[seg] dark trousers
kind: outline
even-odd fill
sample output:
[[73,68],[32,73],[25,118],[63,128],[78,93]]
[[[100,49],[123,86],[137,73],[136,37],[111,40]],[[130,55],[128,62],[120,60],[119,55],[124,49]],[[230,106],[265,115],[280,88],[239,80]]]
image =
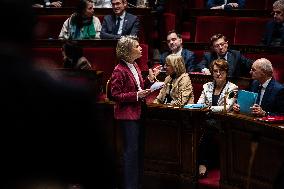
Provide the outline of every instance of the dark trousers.
[[119,121],[119,125],[121,126],[123,135],[123,145],[124,149],[123,154],[124,166],[123,164],[124,172],[124,183],[125,189],[137,189],[142,186],[143,170],[144,150],[145,130],[140,121],[132,120],[122,120],[124,121]]
[[221,133],[220,124],[217,120],[210,118],[209,118],[205,120],[206,121],[202,124],[201,135],[199,142],[198,157],[199,166],[200,165],[204,165],[207,167],[217,166],[220,162],[215,162],[219,160],[218,154],[218,144],[214,139],[216,140],[216,137],[218,137],[220,131]]

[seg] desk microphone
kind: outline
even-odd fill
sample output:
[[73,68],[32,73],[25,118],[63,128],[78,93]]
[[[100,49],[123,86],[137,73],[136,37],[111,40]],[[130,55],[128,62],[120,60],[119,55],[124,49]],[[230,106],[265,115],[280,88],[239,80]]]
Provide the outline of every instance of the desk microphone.
[[231,91],[228,96],[229,99],[234,98],[238,97],[237,96],[237,91]]

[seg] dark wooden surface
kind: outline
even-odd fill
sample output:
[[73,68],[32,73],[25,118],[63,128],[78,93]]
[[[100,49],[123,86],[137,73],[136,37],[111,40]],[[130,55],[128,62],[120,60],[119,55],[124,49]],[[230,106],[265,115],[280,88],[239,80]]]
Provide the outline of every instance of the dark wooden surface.
[[[280,169],[284,164],[284,128],[278,127],[284,124],[270,124],[258,121],[256,121],[254,117],[238,114],[229,114],[225,115],[216,115],[216,118],[220,118],[222,121],[222,127],[223,131],[220,138],[221,148],[221,174],[220,185],[222,189],[255,189],[253,188],[262,189],[271,189]],[[253,152],[255,149],[255,155]]]
[[[145,153],[145,167],[144,178],[145,188],[149,189],[180,188],[184,189],[197,188],[197,150],[200,130],[200,126],[205,118],[206,111],[194,110],[190,110],[177,107],[171,107],[149,104],[145,122],[146,130]],[[247,188],[270,189],[280,169],[284,162],[284,129],[279,127],[282,124],[269,124],[255,120],[254,117],[238,114],[215,114],[212,116],[221,121],[220,143],[221,171],[220,187],[226,189],[243,189]],[[118,167],[121,167],[122,159],[122,145],[120,128],[116,126],[113,117],[113,103],[100,103],[100,110],[101,120],[110,131],[111,139],[113,143],[113,150],[116,150]],[[253,160],[249,163],[251,156],[253,144],[257,144],[255,156]],[[251,169],[250,177],[248,172],[250,165]]]

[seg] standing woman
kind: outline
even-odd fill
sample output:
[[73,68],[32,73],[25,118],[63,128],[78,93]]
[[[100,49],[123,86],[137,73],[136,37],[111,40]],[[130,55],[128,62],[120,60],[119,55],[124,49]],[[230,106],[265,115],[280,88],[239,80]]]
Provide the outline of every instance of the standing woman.
[[[209,82],[203,85],[203,90],[199,99],[197,103],[201,104],[205,104],[209,107],[211,111],[216,112],[220,112],[224,110],[224,97],[226,97],[226,109],[227,111],[231,110],[237,98],[230,98],[228,94],[238,90],[238,86],[228,81],[227,77],[229,68],[227,60],[221,59],[216,59],[211,63],[210,68],[211,75],[213,75],[213,82]],[[202,136],[200,140],[199,151],[199,177],[207,177],[208,167],[210,164],[210,155],[212,156],[209,151],[211,150],[210,145],[212,138],[216,132],[216,129],[213,128],[216,127],[217,123],[215,120],[208,118],[205,123],[205,127],[203,130]]]
[[78,4],[76,8],[76,12],[71,15],[64,23],[60,33],[59,35],[59,39],[73,40],[88,39],[99,39],[101,29],[101,25],[100,21],[98,17],[94,16],[94,4],[92,0],[79,0]]
[[116,49],[116,54],[119,61],[112,74],[111,79],[111,91],[112,97],[116,103],[114,107],[114,116],[118,121],[119,126],[122,127],[124,148],[123,154],[124,164],[124,183],[126,189],[138,189],[141,185],[143,173],[144,135],[144,129],[140,121],[142,105],[145,101],[144,97],[150,93],[150,89],[145,89],[143,88],[152,82],[159,72],[159,69],[149,69],[149,76],[145,81],[145,85],[139,68],[135,61],[137,59],[141,57],[142,49],[139,44],[136,37],[132,36],[123,36],[118,41]]
[[176,106],[183,106],[186,104],[190,104],[194,103],[194,98],[193,89],[190,78],[186,70],[183,57],[179,55],[173,54],[166,56],[165,67],[167,76],[165,79],[163,88],[161,89],[159,94],[156,98],[153,103],[162,104],[168,104]]

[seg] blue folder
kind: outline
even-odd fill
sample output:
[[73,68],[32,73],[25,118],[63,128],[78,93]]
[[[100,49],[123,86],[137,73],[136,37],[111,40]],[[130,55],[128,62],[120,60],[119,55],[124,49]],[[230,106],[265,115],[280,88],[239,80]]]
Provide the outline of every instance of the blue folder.
[[251,112],[250,106],[251,107],[255,104],[257,99],[258,93],[251,92],[244,90],[239,90],[238,93],[237,103],[239,104],[240,108],[240,112],[243,113],[250,114]]

